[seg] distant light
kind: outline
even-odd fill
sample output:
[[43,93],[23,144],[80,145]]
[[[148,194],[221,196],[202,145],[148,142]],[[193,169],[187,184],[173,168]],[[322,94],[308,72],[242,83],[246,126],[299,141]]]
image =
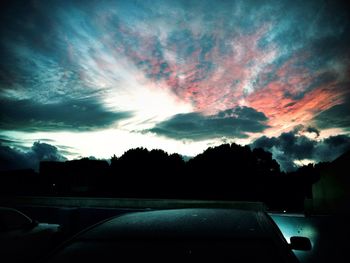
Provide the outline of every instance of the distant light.
[[286,213],[288,211],[284,210],[283,209],[283,213]]
[[55,184],[53,182],[52,186],[55,187]]

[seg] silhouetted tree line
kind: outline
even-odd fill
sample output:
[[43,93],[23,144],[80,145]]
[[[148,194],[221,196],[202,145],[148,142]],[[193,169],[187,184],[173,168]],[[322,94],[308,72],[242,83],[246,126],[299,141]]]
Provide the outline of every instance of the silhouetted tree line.
[[267,152],[260,148],[252,150],[247,146],[242,146],[234,144],[226,144],[216,147],[210,148],[186,162],[179,154],[169,154],[161,150],[148,150],[144,148],[139,148],[128,150],[119,158],[114,155],[110,161],[84,159],[62,162],[41,162],[39,174],[32,171],[20,171],[1,174],[1,194],[68,196],[86,196],[156,198],[176,198],[263,201],[273,208],[287,207],[291,209],[297,209],[303,206],[304,198],[312,198],[312,184],[319,179],[318,170],[312,165],[302,167],[295,172],[288,174],[281,172],[279,165],[272,157],[271,153]]

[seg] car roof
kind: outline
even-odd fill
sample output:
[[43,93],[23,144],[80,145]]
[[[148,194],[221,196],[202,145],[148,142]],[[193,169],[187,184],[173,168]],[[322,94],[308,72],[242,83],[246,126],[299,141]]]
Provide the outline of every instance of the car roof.
[[78,238],[81,240],[112,240],[130,238],[193,238],[200,238],[204,237],[209,238],[260,238],[269,236],[268,227],[264,226],[265,213],[257,211],[253,211],[234,209],[221,209],[190,208],[186,209],[177,209],[137,212],[128,214],[113,218],[98,225],[81,234]]
[[114,257],[127,258],[127,261],[151,259],[155,262],[164,262],[165,258],[169,262],[197,262],[209,259],[220,262],[229,260],[237,260],[247,262],[260,262],[264,259],[270,262],[297,262],[296,258],[291,252],[283,238],[279,238],[279,229],[274,225],[265,212],[235,209],[211,208],[183,208],[181,209],[173,209],[135,212],[126,214],[106,220],[85,230],[60,246],[50,257],[48,262],[73,262],[83,260],[107,262]]

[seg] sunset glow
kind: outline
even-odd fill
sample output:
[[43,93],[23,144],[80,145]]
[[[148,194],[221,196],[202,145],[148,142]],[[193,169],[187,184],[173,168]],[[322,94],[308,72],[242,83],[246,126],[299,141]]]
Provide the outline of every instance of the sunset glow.
[[[350,123],[349,114],[350,38],[349,13],[339,2],[303,1],[132,1],[12,1],[1,6],[0,45],[0,86],[1,114],[0,131],[1,147],[9,147],[14,151],[27,152],[35,141],[39,141],[54,145],[65,158],[91,156],[108,159],[114,154],[120,155],[126,150],[136,147],[158,148],[188,156],[194,156],[208,147],[226,142],[252,144],[260,138],[278,138],[282,135],[292,133],[295,138],[312,141],[316,150],[328,143],[327,138],[339,136],[348,138]],[[323,160],[315,151],[309,156],[299,157],[308,163]],[[281,155],[282,148],[270,146],[275,158]],[[298,159],[291,159],[291,165],[299,165]],[[303,134],[315,130],[314,135],[308,137]],[[344,148],[333,150],[339,154]]]

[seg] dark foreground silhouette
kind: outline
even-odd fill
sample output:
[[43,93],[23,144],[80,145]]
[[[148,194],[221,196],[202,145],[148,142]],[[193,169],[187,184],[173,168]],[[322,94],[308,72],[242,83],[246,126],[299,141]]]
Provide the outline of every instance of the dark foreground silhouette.
[[1,173],[0,194],[5,195],[81,196],[102,197],[168,198],[259,201],[265,202],[270,209],[278,209],[301,210],[304,206],[304,200],[312,198],[312,185],[319,180],[321,171],[326,171],[333,164],[325,163],[305,166],[292,173],[281,172],[278,163],[272,159],[271,153],[258,149],[251,150],[248,146],[242,146],[234,144],[225,144],[214,148],[209,149],[186,162],[177,154],[168,154],[161,150],[149,150],[142,148],[132,149],[126,152],[120,157],[113,156],[110,163],[100,160],[83,159],[63,162],[41,162],[39,173],[29,170],[10,171]]

